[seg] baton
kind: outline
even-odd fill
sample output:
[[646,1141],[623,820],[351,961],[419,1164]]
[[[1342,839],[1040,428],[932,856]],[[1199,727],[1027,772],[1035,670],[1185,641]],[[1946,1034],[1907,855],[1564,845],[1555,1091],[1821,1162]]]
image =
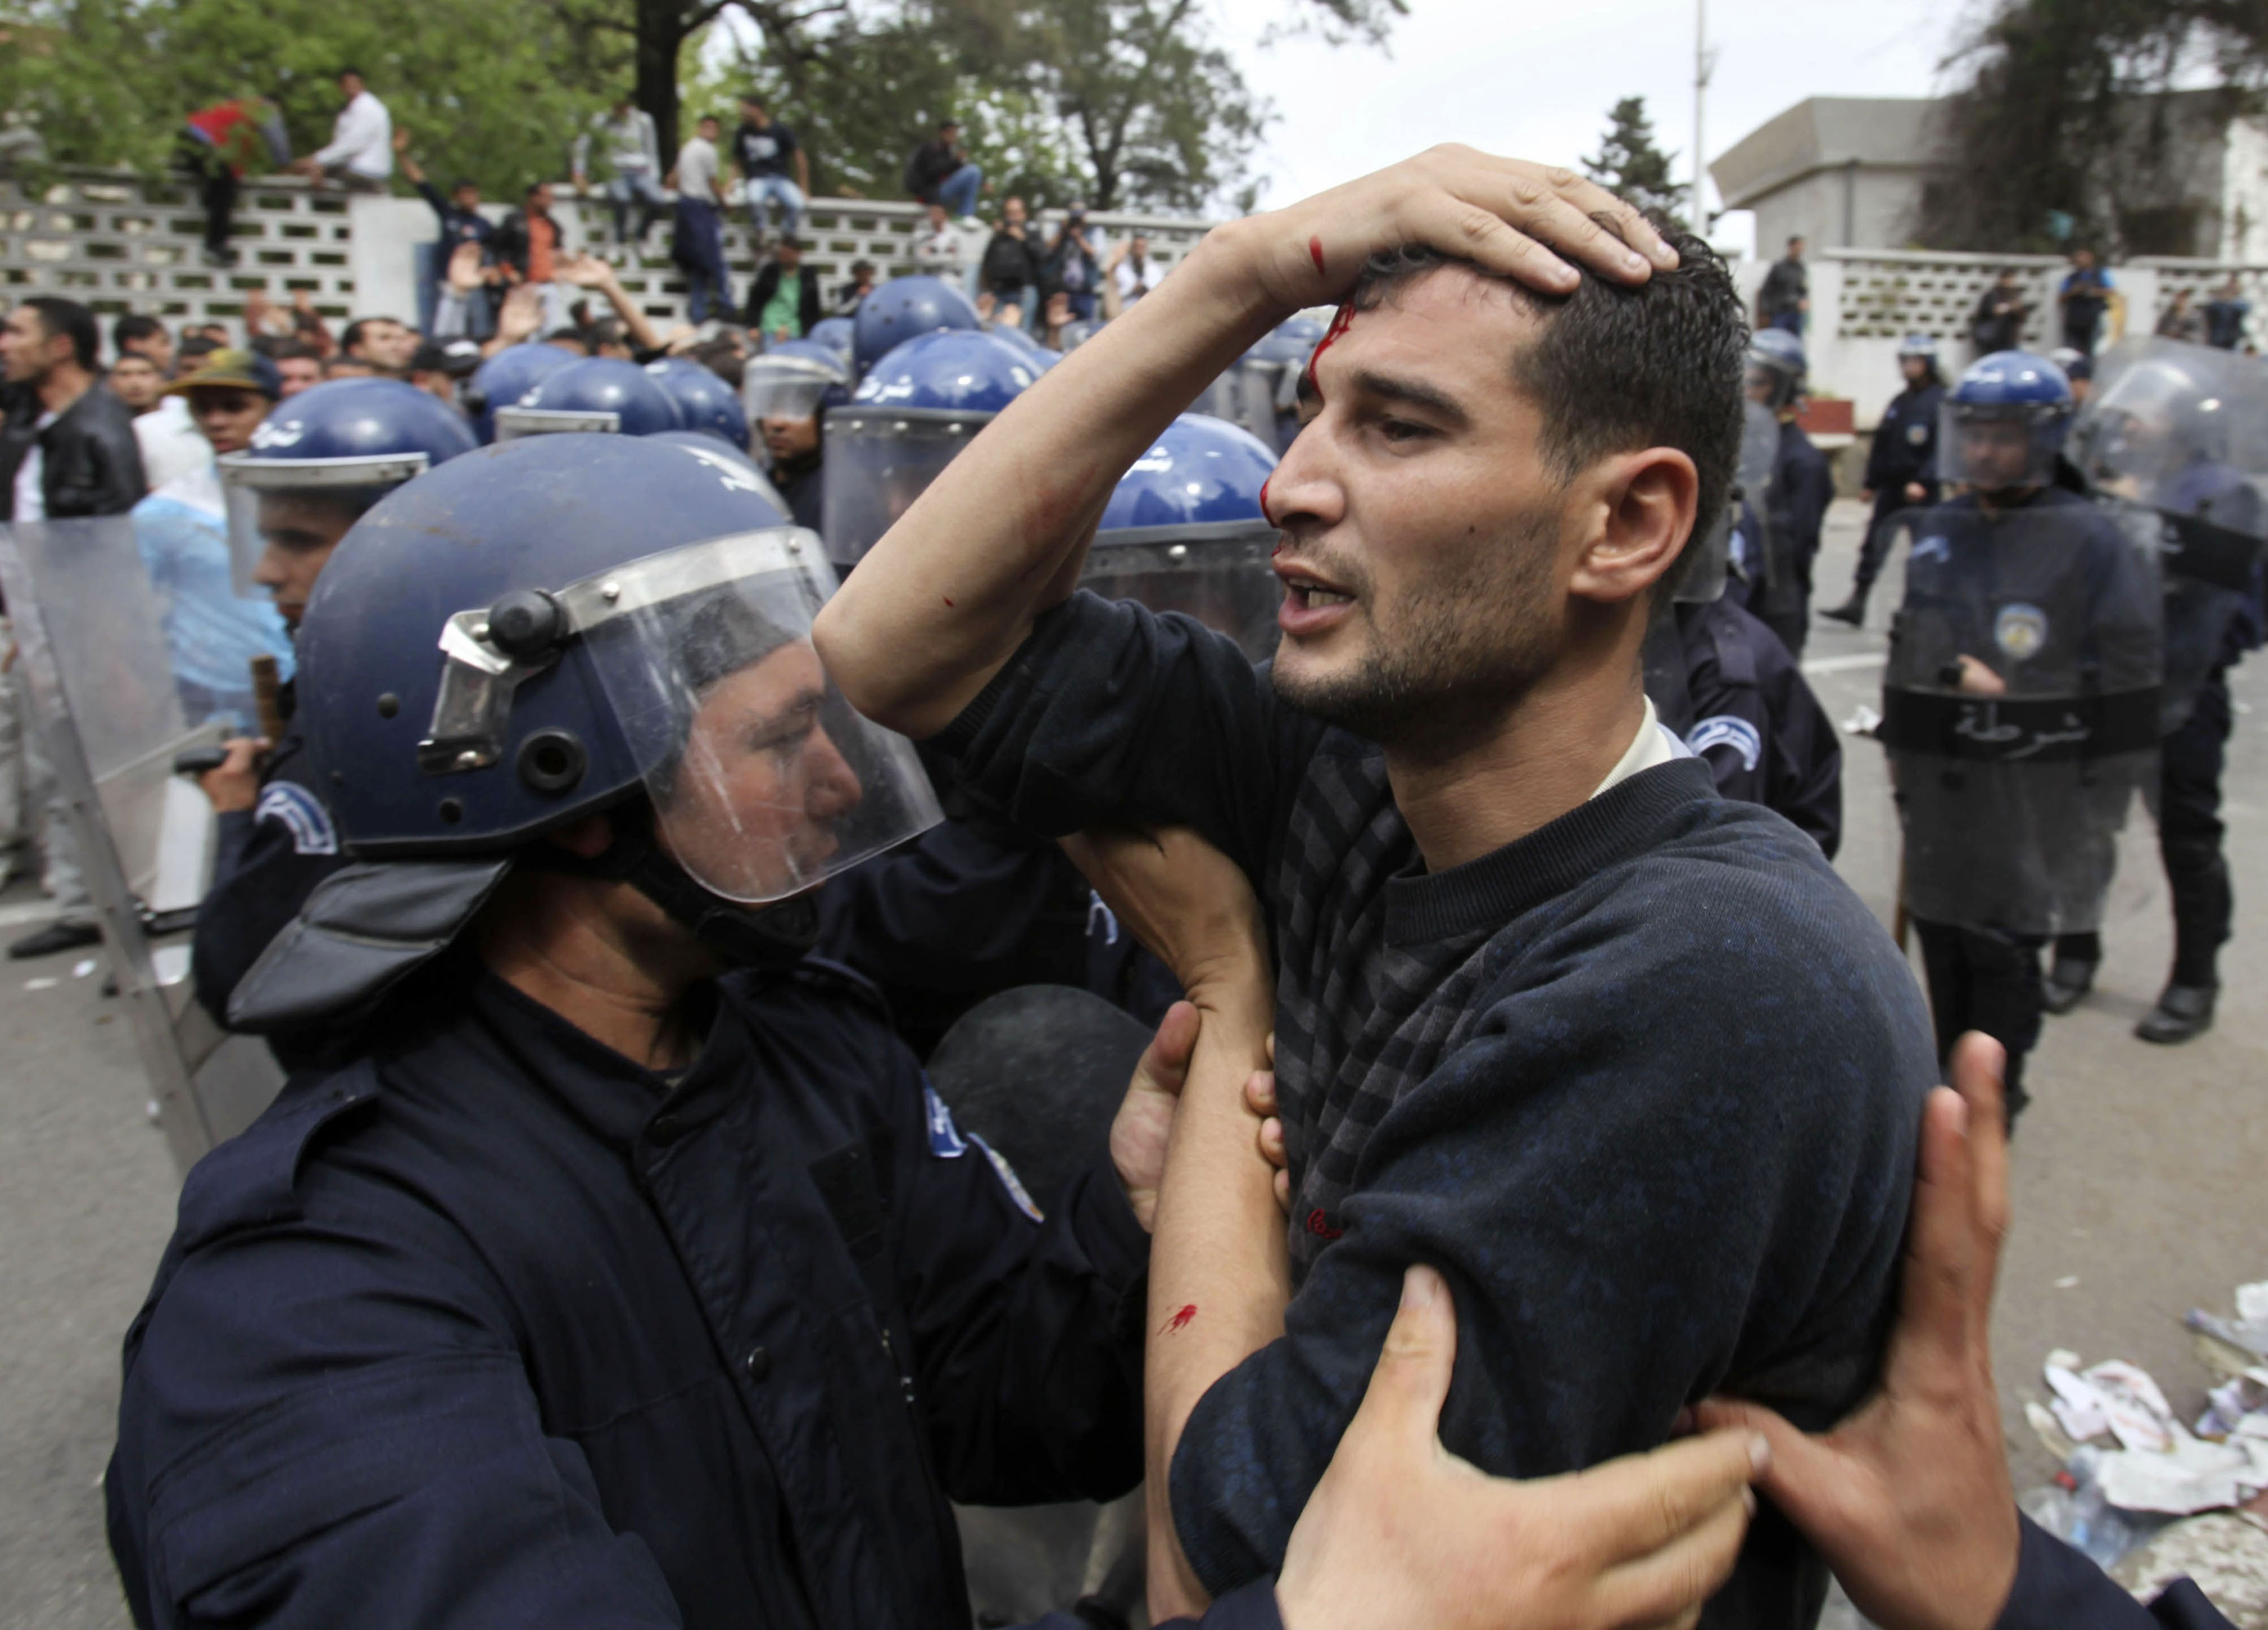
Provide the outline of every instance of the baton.
[[249,665],[254,699],[262,736],[270,742],[279,742],[283,740],[285,724],[280,703],[280,676],[277,661],[271,654],[252,656]]

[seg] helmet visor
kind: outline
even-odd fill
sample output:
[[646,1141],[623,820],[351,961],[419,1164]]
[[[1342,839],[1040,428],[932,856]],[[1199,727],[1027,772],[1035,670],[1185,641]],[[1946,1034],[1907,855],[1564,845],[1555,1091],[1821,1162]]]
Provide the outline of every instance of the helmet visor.
[[270,549],[298,553],[328,552],[365,511],[401,483],[424,472],[431,461],[423,452],[350,458],[293,460],[229,454],[217,460],[227,514],[232,581],[239,597],[257,597],[254,573],[262,557]]
[[1284,591],[1270,563],[1279,535],[1263,523],[1232,522],[1214,526],[1132,528],[1099,535],[1087,557],[1080,586],[1105,598],[1137,601],[1154,612],[1182,613],[1234,641],[1256,664],[1272,656],[1280,636],[1276,619]]
[[824,517],[827,557],[838,567],[854,566],[902,515],[991,416],[927,409],[880,410],[855,406],[830,410],[826,418],[823,474]]
[[755,358],[747,365],[743,381],[743,399],[747,416],[753,425],[766,418],[806,419],[817,415],[829,389],[845,383],[843,375],[813,358],[788,356]]
[[835,583],[812,533],[783,527],[711,540],[629,564],[556,594],[581,639],[638,764],[663,845],[690,876],[715,895],[757,905],[792,896],[933,825],[942,815],[909,741],[861,718],[829,681],[809,638],[814,617]]
[[2031,403],[2000,405],[1967,404],[1948,401],[1941,409],[1937,458],[1941,478],[1987,492],[2045,486],[2053,478],[2055,460],[2061,447],[2070,416],[2066,406]]
[[494,416],[495,440],[504,442],[550,433],[619,433],[621,415],[612,410],[548,409],[519,406],[498,408]]

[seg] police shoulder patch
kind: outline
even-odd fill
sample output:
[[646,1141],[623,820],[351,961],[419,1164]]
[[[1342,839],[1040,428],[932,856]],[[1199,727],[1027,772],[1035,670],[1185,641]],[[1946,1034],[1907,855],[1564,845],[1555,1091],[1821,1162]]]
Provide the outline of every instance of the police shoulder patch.
[[1908,427],[1906,432],[1907,439],[1911,445],[1918,447],[1927,441],[1930,432],[1930,426],[1925,423],[1917,423]]
[[2030,659],[2044,646],[2049,634],[2049,619],[2043,608],[2026,602],[2014,602],[2002,607],[1995,618],[1994,638],[2001,652],[2017,662]]
[[1754,771],[1760,761],[1762,748],[1761,734],[1752,722],[1734,715],[1719,715],[1701,719],[1688,733],[1684,741],[1697,755],[1705,755],[1713,749],[1729,748],[1740,756],[1744,770]]
[[983,1153],[1002,1183],[1013,1204],[1034,1222],[1044,1222],[1044,1214],[1035,1202],[1008,1161],[981,1137],[970,1133],[969,1140]]
[[274,822],[284,827],[291,836],[295,852],[303,855],[335,855],[338,852],[335,830],[325,807],[313,793],[296,783],[279,779],[271,781],[262,791],[254,810],[254,822]]
[[958,1130],[949,1108],[924,1078],[924,1088],[930,1151],[934,1158],[956,1159],[966,1154],[968,1142]]

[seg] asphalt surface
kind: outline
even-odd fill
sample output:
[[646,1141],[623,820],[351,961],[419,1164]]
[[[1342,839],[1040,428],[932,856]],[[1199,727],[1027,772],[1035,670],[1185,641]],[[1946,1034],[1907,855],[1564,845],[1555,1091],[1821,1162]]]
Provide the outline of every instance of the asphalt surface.
[[[2201,1376],[2178,1320],[2191,1306],[2224,1307],[2235,1284],[2268,1276],[2268,1117],[2261,1113],[2268,1060],[2259,903],[2268,902],[2268,745],[2257,721],[2268,707],[2268,666],[2255,660],[2235,677],[2240,715],[2228,781],[2229,845],[2240,899],[2237,938],[2224,955],[2220,1022],[2210,1035],[2183,1049],[2152,1049],[2129,1032],[2161,984],[2170,949],[2165,892],[2146,817],[2137,815],[2115,892],[2097,993],[2073,1015],[2049,1021],[2015,1149],[2015,1226],[2002,1271],[1994,1340],[2020,1487],[2052,1470],[2021,1415],[2048,1350],[2067,1346],[2088,1360],[2121,1356],[2149,1368],[2184,1414],[2202,1406]],[[172,1222],[177,1177],[154,1126],[122,1015],[99,994],[99,976],[73,977],[82,952],[36,963],[0,963],[0,1305],[9,1339],[0,1347],[0,1626],[107,1630],[129,1622],[104,1546],[99,1478],[111,1441],[120,1339],[149,1284]],[[1889,921],[1897,847],[1880,751],[1871,741],[1846,737],[1845,877]],[[1869,631],[1821,624],[1805,654],[1822,699],[1838,721],[1876,697],[1889,595],[1879,594]],[[1838,504],[1818,572],[1821,601],[1830,604],[1846,587],[1860,511]],[[20,882],[0,895],[0,927],[9,938],[33,925],[4,919],[36,909],[37,893]]]

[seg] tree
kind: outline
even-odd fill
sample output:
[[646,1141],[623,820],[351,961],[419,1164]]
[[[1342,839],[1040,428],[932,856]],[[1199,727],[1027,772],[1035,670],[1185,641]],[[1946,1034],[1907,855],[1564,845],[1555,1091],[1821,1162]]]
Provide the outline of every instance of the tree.
[[[2268,9],[2255,0],[2001,0],[1946,64],[1969,75],[1943,109],[1939,136],[1948,175],[1925,190],[1918,234],[1931,247],[1988,251],[2051,250],[2078,241],[2115,249],[2193,251],[2166,203],[2183,195],[2179,175],[2198,128],[2257,107],[2268,69]],[[2215,87],[2205,96],[2176,94],[2175,86],[2203,80]]]
[[1581,161],[1587,176],[1640,210],[1683,222],[1690,203],[1690,190],[1674,178],[1672,166],[1676,154],[1658,148],[1643,95],[1621,99],[1610,111],[1600,152]]

